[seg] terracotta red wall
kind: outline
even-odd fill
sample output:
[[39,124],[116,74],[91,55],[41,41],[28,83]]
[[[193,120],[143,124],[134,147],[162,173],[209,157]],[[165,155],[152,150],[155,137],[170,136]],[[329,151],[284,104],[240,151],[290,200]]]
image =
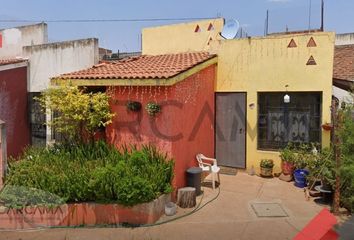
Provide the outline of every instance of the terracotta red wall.
[[21,67],[7,70],[0,71],[0,119],[6,122],[7,136],[7,152],[8,156],[16,157],[22,152],[23,148],[30,144],[30,131],[28,118],[27,93],[27,67]]
[[[152,143],[158,146],[161,150],[166,152],[175,159],[175,173],[174,186],[178,188],[186,185],[185,170],[190,167],[198,165],[194,156],[198,153],[202,153],[208,156],[214,156],[214,86],[216,74],[216,66],[212,65],[180,82],[173,86],[169,87],[116,87],[112,89],[113,97],[111,103],[111,108],[116,114],[112,124],[107,127],[106,132],[108,142],[112,143],[118,146],[125,143],[142,144]],[[145,107],[147,102],[155,101],[162,105],[162,112],[155,117],[150,117],[146,112]],[[125,104],[128,99],[142,103],[142,110],[138,113],[127,111]]]

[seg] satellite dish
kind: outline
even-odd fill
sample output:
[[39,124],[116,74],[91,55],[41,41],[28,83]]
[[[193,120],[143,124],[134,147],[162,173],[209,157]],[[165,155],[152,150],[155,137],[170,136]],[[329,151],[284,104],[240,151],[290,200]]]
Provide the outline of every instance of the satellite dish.
[[221,36],[226,39],[234,39],[236,36],[238,32],[239,28],[240,25],[238,21],[234,19],[230,19],[225,22],[223,29],[221,33]]

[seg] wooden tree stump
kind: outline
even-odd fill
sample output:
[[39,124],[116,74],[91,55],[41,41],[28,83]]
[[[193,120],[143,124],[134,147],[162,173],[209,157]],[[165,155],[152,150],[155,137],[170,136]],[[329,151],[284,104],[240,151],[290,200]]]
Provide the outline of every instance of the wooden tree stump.
[[196,189],[192,187],[184,187],[186,188],[182,188],[178,189],[177,201],[177,205],[181,207],[182,208],[191,208],[195,206],[196,204]]

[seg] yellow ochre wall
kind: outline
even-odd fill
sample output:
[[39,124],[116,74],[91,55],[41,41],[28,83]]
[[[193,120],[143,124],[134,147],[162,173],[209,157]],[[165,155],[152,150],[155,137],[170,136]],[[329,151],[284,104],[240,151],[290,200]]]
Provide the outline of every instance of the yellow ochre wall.
[[[142,54],[154,55],[170,53],[175,53],[195,51],[208,51],[210,38],[213,40],[220,38],[219,33],[222,29],[224,22],[224,18],[213,19],[200,21],[169,25],[147,28],[142,30]],[[208,32],[207,30],[210,23],[214,26],[214,30]],[[201,32],[194,32],[197,25],[199,25]]]
[[[209,37],[206,33],[194,33],[194,27],[198,24],[207,27],[210,21],[197,22],[156,27],[143,30],[143,54],[155,54],[174,53],[190,51],[207,51],[218,54],[218,65],[217,78],[215,92],[247,92],[247,120],[246,163],[247,169],[253,168],[258,171],[260,159],[269,158],[275,161],[275,172],[280,172],[280,160],[278,152],[270,151],[262,151],[257,149],[257,92],[285,92],[285,85],[289,85],[288,91],[313,91],[322,92],[322,123],[330,123],[330,110],[332,91],[332,81],[334,42],[335,33],[331,32],[322,32],[295,34],[272,35],[264,37],[247,38],[243,39],[223,40],[219,37],[215,37],[213,41],[207,44]],[[322,130],[322,143],[324,147],[329,145],[330,139],[330,133]],[[317,65],[306,65],[310,55],[314,57]],[[315,40],[317,47],[306,47],[311,37]],[[287,48],[292,38],[298,47],[292,48]],[[214,35],[221,31],[222,26],[216,28],[214,23]],[[252,109],[248,106],[252,103],[256,106]],[[221,19],[214,20],[221,25]]]
[[[253,166],[258,171],[260,159],[267,158],[275,160],[275,172],[280,172],[280,160],[278,152],[268,151],[262,151],[257,149],[257,115],[258,110],[257,101],[257,92],[285,92],[285,85],[289,85],[288,91],[317,91],[322,92],[322,123],[331,122],[330,110],[332,91],[332,79],[334,44],[334,38],[335,34],[330,32],[322,32],[318,33],[269,36],[265,37],[241,39],[235,40],[227,40],[213,43],[213,47],[218,55],[218,71],[216,88],[215,92],[247,92],[247,139],[246,160],[247,170]],[[330,138],[329,132],[322,130],[322,146],[329,146]],[[305,65],[310,57],[313,56],[318,65]],[[318,47],[307,47],[308,42],[312,36]],[[292,38],[298,46],[295,48],[288,48],[288,45]],[[252,110],[249,105],[253,103],[256,105]]]

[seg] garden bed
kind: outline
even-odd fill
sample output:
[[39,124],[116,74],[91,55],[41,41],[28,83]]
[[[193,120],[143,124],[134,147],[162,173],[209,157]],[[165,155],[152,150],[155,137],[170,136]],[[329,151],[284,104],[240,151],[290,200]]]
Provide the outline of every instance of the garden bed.
[[66,145],[61,145],[48,148],[30,148],[18,159],[12,159],[9,163],[9,172],[5,180],[5,186],[0,193],[0,228],[7,224],[12,228],[18,228],[58,226],[71,226],[105,224],[119,224],[123,223],[136,224],[142,224],[155,222],[163,214],[165,202],[170,200],[170,194],[173,190],[172,185],[174,161],[158,151],[154,146],[149,145],[141,146],[138,150],[135,146],[123,147],[119,150],[103,142],[97,142],[92,144]]
[[24,229],[46,227],[67,227],[94,226],[128,224],[133,226],[143,224],[149,224],[154,223],[164,214],[164,207],[166,203],[171,201],[171,194],[165,194],[150,202],[139,204],[129,207],[119,204],[80,203],[66,204],[51,208],[30,206],[19,209],[14,209],[2,207],[0,211],[0,215],[1,219],[0,224],[0,229]]

